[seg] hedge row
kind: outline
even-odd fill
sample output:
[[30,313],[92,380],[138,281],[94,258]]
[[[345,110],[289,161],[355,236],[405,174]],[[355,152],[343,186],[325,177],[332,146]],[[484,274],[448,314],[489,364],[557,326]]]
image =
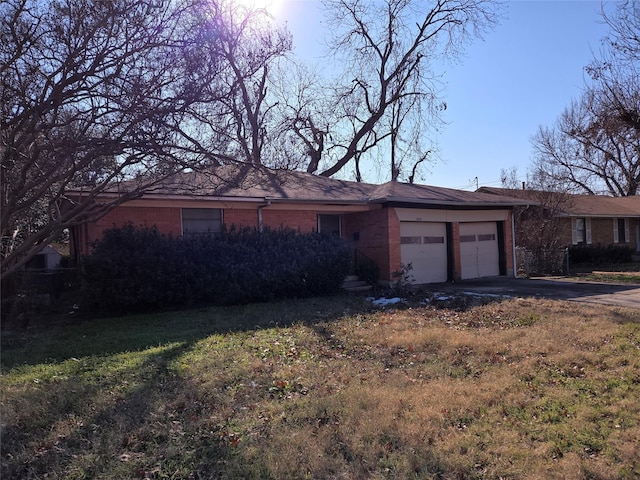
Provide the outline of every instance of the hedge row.
[[601,245],[577,245],[569,248],[569,258],[571,263],[576,264],[586,263],[595,264],[615,264],[631,262],[634,251],[633,247],[623,246]]
[[300,234],[287,229],[259,231],[233,229],[215,237],[176,238],[159,233],[156,228],[137,228],[131,225],[106,231],[103,239],[94,244],[92,253],[83,260],[81,269],[85,295],[90,307],[109,312],[150,311],[168,307],[201,304],[225,305],[328,294],[338,292],[349,269],[350,250],[341,238],[314,233]]

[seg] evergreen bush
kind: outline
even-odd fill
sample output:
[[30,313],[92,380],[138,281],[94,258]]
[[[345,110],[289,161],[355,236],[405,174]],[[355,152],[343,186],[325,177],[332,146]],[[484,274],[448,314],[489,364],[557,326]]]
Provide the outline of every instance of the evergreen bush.
[[586,263],[599,265],[606,264],[615,264],[631,262],[634,251],[632,247],[625,246],[603,245],[576,245],[569,248],[569,259],[572,264],[577,264]]
[[111,312],[149,311],[163,308],[199,304],[225,305],[267,301],[278,299],[330,294],[338,291],[348,271],[350,257],[348,245],[340,238],[316,233],[300,234],[288,229],[258,231],[232,228],[216,236],[177,238],[161,234],[156,228],[137,228],[130,224],[123,227],[107,230],[102,240],[94,243],[92,253],[83,259],[81,269],[86,302],[90,307]]

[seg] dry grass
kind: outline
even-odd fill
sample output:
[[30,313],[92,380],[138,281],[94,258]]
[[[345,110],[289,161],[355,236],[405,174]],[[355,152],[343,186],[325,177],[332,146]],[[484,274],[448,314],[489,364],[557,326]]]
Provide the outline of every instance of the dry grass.
[[[341,299],[318,300],[304,313],[304,303],[260,307],[264,328],[215,334],[211,325],[226,315],[254,315],[255,310],[212,309],[192,315],[189,325],[200,324],[204,334],[135,350],[31,362],[7,370],[2,379],[2,478],[105,478],[444,479],[631,479],[640,477],[640,311],[570,303],[534,300],[507,300],[461,310],[420,306],[376,311],[340,305]],[[72,329],[64,332],[66,342],[83,341]],[[289,326],[265,326],[287,315]],[[119,323],[119,335],[126,335],[127,327]]]

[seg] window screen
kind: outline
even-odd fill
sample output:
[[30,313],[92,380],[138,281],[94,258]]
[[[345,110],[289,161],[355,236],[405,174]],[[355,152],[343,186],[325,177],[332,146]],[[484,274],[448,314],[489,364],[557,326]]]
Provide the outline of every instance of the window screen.
[[627,225],[624,218],[619,218],[617,219],[618,227],[617,225],[618,237],[618,242],[621,243],[625,243],[629,241],[629,240],[626,236],[626,229],[627,231],[626,225]]
[[339,236],[341,235],[340,224],[340,216],[331,214],[319,214],[318,217],[318,229],[319,233],[330,234],[334,235]]
[[186,208],[182,210],[182,224],[184,236],[197,235],[215,235],[220,233],[222,229],[222,209],[194,208]]

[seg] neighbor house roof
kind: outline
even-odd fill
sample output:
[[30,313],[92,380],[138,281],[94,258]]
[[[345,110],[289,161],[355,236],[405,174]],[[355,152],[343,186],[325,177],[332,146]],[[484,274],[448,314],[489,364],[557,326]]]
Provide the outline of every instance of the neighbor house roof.
[[[601,195],[588,195],[566,194],[566,200],[562,206],[563,216],[573,217],[578,216],[603,217],[631,217],[640,216],[640,196],[616,197]],[[506,195],[510,197],[517,197],[533,200],[540,197],[540,195],[546,193],[536,190],[528,190],[508,189],[492,187],[481,187],[478,191],[490,194],[499,195]]]

